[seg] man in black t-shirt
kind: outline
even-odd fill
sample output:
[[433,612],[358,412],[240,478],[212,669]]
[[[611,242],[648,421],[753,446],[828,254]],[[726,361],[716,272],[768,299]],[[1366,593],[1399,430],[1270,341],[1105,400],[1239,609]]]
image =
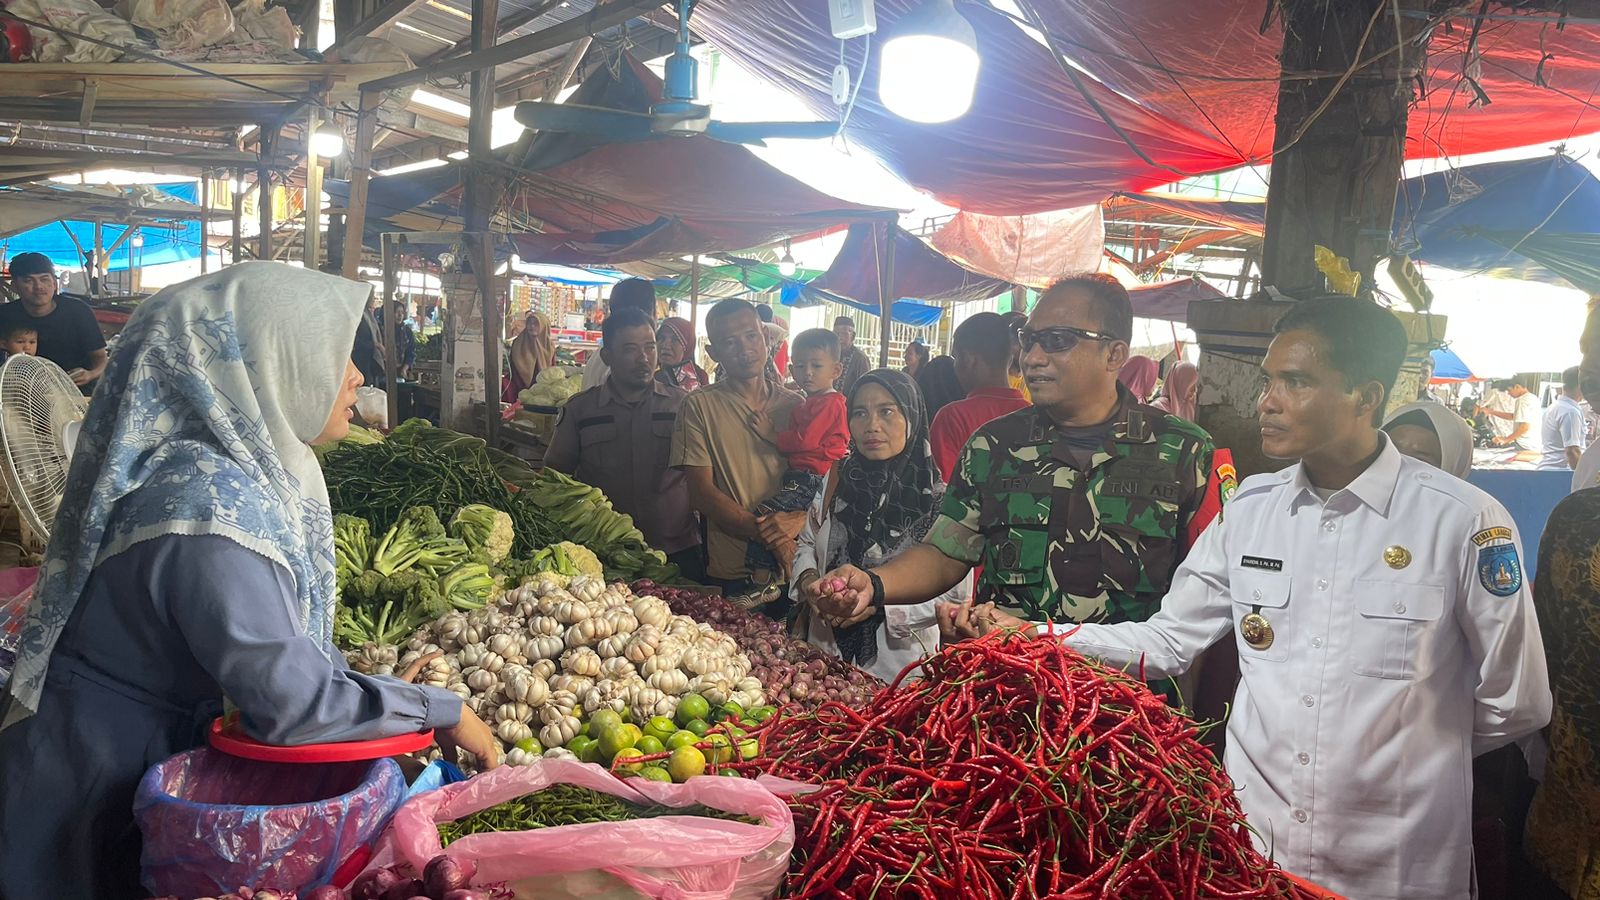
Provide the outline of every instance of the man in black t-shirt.
[[20,299],[0,306],[0,330],[10,323],[20,321],[28,322],[37,331],[38,355],[59,365],[86,394],[104,373],[108,359],[105,339],[91,309],[80,300],[59,296],[54,264],[41,253],[25,253],[13,258],[10,268],[12,287]]

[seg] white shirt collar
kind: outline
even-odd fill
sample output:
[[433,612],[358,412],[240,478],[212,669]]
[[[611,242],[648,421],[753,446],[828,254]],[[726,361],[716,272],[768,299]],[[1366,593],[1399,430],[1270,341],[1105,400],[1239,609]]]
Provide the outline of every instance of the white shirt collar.
[[[1334,503],[1344,494],[1351,494],[1381,516],[1386,517],[1397,485],[1401,468],[1402,456],[1383,432],[1378,432],[1383,447],[1375,460],[1343,490],[1335,493],[1329,502]],[[1290,484],[1287,507],[1291,512],[1304,502],[1320,502],[1302,464],[1298,463],[1285,473]]]

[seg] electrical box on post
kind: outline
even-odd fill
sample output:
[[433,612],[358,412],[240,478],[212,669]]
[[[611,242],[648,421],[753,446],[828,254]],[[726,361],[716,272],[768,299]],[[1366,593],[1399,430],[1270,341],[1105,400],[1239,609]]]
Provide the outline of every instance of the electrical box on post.
[[829,0],[830,25],[833,36],[840,39],[848,39],[876,32],[876,24],[874,0]]

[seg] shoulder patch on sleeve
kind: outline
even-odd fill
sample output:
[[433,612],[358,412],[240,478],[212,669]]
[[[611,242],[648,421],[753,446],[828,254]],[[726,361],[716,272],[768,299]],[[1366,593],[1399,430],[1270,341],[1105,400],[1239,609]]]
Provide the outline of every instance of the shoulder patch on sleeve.
[[1494,526],[1480,531],[1471,536],[1471,541],[1481,548],[1492,541],[1499,540],[1511,541],[1512,533],[1509,527],[1503,526]]
[[1518,593],[1522,585],[1523,576],[1519,558],[1514,544],[1508,542],[1480,547],[1478,554],[1478,575],[1480,583],[1488,592],[1496,596],[1505,597]]

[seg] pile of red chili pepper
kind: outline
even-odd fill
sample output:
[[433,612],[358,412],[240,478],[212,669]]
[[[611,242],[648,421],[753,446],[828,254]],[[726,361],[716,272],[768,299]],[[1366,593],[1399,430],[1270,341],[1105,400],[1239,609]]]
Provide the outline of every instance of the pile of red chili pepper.
[[1310,898],[1254,849],[1230,781],[1200,739],[1196,726],[1137,681],[1050,641],[998,634],[948,647],[924,661],[921,680],[899,679],[861,712],[831,701],[806,714],[778,716],[764,728],[764,758],[741,767],[823,787],[791,799],[797,832],[795,859],[785,890],[789,897],[1060,898]]

